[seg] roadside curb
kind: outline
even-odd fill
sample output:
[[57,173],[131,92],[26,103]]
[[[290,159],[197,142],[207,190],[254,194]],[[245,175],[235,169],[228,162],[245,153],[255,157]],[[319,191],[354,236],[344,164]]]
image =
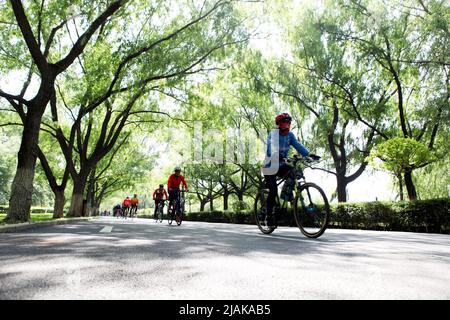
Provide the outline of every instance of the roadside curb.
[[52,221],[32,222],[28,222],[10,225],[0,226],[0,233],[11,233],[43,227],[56,225],[69,224],[69,223],[87,221],[97,218],[98,217],[83,217],[79,218],[65,218]]

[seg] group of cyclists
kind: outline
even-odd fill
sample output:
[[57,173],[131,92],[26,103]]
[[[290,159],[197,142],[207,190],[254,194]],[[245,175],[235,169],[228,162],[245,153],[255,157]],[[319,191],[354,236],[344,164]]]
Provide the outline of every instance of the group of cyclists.
[[[260,227],[263,223],[267,229],[262,232],[270,234],[277,226],[280,213],[278,193],[278,181],[285,182],[284,187],[288,191],[281,195],[283,199],[292,202],[295,179],[304,179],[304,175],[295,168],[299,158],[295,157],[292,165],[292,158],[287,157],[289,151],[292,146],[307,162],[318,161],[320,157],[311,153],[305,146],[301,144],[291,130],[292,117],[287,113],[282,113],[276,116],[275,121],[278,130],[275,136],[272,131],[268,136],[266,158],[263,170],[265,185],[261,189],[261,193],[258,197],[261,204],[255,211],[257,223]],[[321,189],[315,185],[308,183],[298,184],[298,194],[294,212],[308,212],[307,219],[303,221],[296,216],[299,226],[304,234],[310,237],[319,237],[325,229],[329,217],[328,202],[325,195]],[[180,185],[184,184],[185,192],[189,189],[185,179],[181,174],[181,168],[177,166],[170,176],[167,184],[168,194],[162,183],[153,193],[153,198],[155,205],[154,218],[157,219],[158,211],[161,216],[165,201],[169,201],[167,212],[171,213],[180,209],[174,209],[180,198]],[[132,199],[126,198],[121,205],[117,205],[114,209],[114,215],[118,216],[117,212],[121,212],[124,217],[136,215],[139,202],[136,193]],[[314,203],[311,195],[313,191],[318,191],[323,200],[326,210],[322,209]],[[314,233],[308,233],[304,227],[308,225],[316,224],[320,225],[319,231]],[[322,214],[325,218],[320,223],[316,223]],[[320,213],[325,211],[325,214]]]
[[[188,186],[186,181],[184,177],[181,173],[181,167],[176,167],[173,174],[170,175],[168,181],[167,185],[168,193],[164,187],[164,184],[160,184],[158,188],[153,192],[153,199],[155,202],[155,207],[154,216],[156,219],[157,211],[160,204],[164,209],[165,202],[169,201],[168,211],[170,211],[174,205],[179,196],[181,191],[180,187],[182,183],[183,184],[185,192],[188,192]],[[139,202],[138,196],[136,193],[130,200],[130,197],[126,197],[121,204],[117,204],[113,209],[113,215],[116,217],[121,217],[125,218],[130,217],[134,217],[137,213]]]

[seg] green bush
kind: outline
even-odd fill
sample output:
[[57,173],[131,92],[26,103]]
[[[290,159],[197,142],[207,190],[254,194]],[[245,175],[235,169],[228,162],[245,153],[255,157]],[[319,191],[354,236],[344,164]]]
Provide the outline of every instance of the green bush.
[[31,208],[31,214],[37,214],[48,213],[47,208]]
[[334,227],[360,229],[405,231],[447,233],[450,233],[450,220],[449,205],[450,199],[436,199],[434,200],[421,200],[409,202],[380,202],[352,203],[340,204],[332,206],[332,213],[330,226]]
[[232,204],[232,209],[235,211],[244,211],[249,210],[249,205],[244,201],[238,201]]
[[[376,202],[354,203],[343,203],[331,206],[331,215],[330,228],[362,229],[369,230],[409,231],[416,232],[450,233],[450,216],[449,207],[450,199],[436,199],[434,200],[421,200],[410,202]],[[199,212],[192,212],[187,214],[186,220],[195,221],[246,224],[255,224],[255,220],[252,211],[245,211],[231,212],[227,211]],[[278,221],[280,226],[296,226],[293,213],[291,208],[286,211],[279,214]]]
[[[53,208],[31,207],[31,214],[42,214],[44,213],[53,214]],[[7,212],[8,206],[0,206],[0,213],[2,214],[6,214]]]

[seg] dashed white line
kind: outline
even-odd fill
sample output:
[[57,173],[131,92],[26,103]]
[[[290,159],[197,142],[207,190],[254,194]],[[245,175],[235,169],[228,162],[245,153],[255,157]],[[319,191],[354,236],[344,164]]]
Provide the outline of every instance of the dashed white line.
[[111,226],[105,226],[101,231],[100,229],[100,233],[110,233],[112,231],[113,227]]

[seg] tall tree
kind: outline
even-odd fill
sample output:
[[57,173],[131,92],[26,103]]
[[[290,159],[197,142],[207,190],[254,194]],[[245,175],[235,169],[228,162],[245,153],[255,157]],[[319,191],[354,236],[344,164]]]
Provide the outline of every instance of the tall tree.
[[[6,42],[10,48],[12,43],[18,43],[19,47],[25,45],[28,50],[27,56],[21,55],[24,61],[30,61],[26,65],[34,65],[40,81],[37,91],[32,98],[26,99],[25,94],[30,84],[29,77],[24,84],[19,94],[11,94],[0,90],[0,97],[5,98],[19,114],[24,124],[21,143],[18,158],[17,170],[12,185],[7,220],[12,221],[25,221],[29,220],[35,169],[37,157],[37,148],[42,117],[50,100],[55,94],[55,82],[57,77],[69,68],[84,50],[95,33],[107,24],[110,17],[117,13],[119,9],[125,5],[127,1],[123,0],[111,2],[105,7],[104,2],[94,5],[90,4],[77,19],[83,23],[84,31],[78,38],[73,46],[62,52],[50,54],[55,44],[56,35],[68,22],[68,16],[69,2],[52,1],[30,2],[24,7],[21,0],[10,0],[10,6],[3,6],[1,15],[9,18],[5,27],[11,36]],[[5,53],[11,60],[15,59],[13,51]],[[57,25],[51,25],[54,20],[59,20]],[[11,16],[11,9],[15,20]],[[18,36],[17,30],[21,30]],[[3,35],[5,30],[1,30]],[[77,3],[73,5],[82,5]]]
[[[434,152],[436,138],[443,130],[443,119],[447,118],[449,98],[449,71],[450,63],[448,59],[450,52],[449,19],[450,11],[444,1],[432,1],[426,3],[422,1],[383,1],[376,7],[369,1],[351,1],[347,3],[340,1],[335,5],[343,7],[335,17],[334,24],[324,26],[324,30],[331,34],[344,45],[349,45],[365,55],[364,62],[376,62],[378,73],[377,77],[385,79],[387,91],[395,90],[395,102],[391,106],[396,118],[396,132],[389,134],[389,138],[400,136],[404,138],[411,138],[428,146],[429,152]],[[416,167],[406,167],[402,174],[410,201],[418,197],[412,175]],[[423,50],[424,46],[431,50]]]

